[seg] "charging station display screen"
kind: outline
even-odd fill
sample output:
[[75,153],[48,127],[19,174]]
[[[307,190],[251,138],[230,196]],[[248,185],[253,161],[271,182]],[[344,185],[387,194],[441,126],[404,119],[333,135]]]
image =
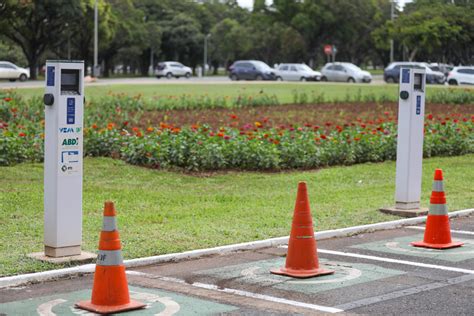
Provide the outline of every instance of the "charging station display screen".
[[416,74],[418,73],[414,74],[414,89],[419,91],[423,91],[423,74]]
[[79,77],[80,71],[75,69],[63,69],[65,70],[61,70],[61,94],[78,95],[80,94],[79,85]]

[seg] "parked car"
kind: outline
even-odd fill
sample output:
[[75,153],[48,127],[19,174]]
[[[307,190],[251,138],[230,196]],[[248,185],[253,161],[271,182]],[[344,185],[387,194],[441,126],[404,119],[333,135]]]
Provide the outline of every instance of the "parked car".
[[192,69],[178,62],[172,61],[168,61],[166,62],[160,62],[157,67],[155,74],[157,78],[165,77],[169,79],[173,77],[177,78],[182,77],[190,78],[192,75]]
[[229,76],[232,81],[238,80],[276,80],[276,75],[275,70],[262,61],[252,60],[241,60],[233,63],[229,68]]
[[285,63],[279,65],[276,72],[276,80],[301,81],[321,81],[321,73],[316,71],[315,71],[305,64],[295,64]]
[[30,73],[28,69],[23,68],[19,67],[12,63],[7,61],[0,61],[0,79],[7,79],[13,82],[17,80],[18,78],[21,82],[26,80],[30,77]]
[[400,68],[412,68],[425,69],[426,73],[426,83],[433,84],[443,84],[445,81],[445,75],[441,72],[432,70],[427,63],[413,62],[392,62],[384,71],[384,80],[388,83],[398,83],[400,74]]
[[434,71],[438,71],[441,72],[447,77],[449,72],[454,68],[454,66],[446,64],[440,63],[430,63],[429,66],[430,69]]
[[321,71],[322,75],[321,80],[324,81],[352,82],[365,83],[371,83],[372,77],[370,73],[361,69],[357,66],[351,63],[341,62],[336,62],[334,63],[328,63],[323,67]]
[[448,84],[452,85],[465,84],[469,84],[474,85],[474,66],[460,66],[458,67],[454,67],[450,73],[448,75],[447,80]]

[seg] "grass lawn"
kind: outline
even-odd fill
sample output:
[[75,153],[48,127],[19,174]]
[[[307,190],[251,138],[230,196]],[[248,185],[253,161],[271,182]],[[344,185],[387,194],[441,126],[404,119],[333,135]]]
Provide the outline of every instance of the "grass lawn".
[[[292,214],[298,181],[303,180],[308,183],[316,230],[324,230],[396,219],[378,212],[379,207],[394,204],[395,163],[366,164],[347,167],[336,167],[319,170],[281,173],[233,172],[202,176],[146,169],[128,165],[121,161],[103,158],[85,159],[83,242],[83,249],[96,252],[101,227],[103,202],[109,199],[115,201],[119,215],[118,219],[125,258],[141,257],[288,235],[290,230]],[[21,164],[11,167],[0,167],[0,276],[58,268],[63,266],[40,263],[26,257],[28,253],[42,251],[43,245],[43,164]],[[474,154],[458,157],[425,159],[424,163],[422,205],[428,206],[434,168],[440,167],[444,168],[449,210],[455,210],[474,207],[473,183],[474,173],[472,166]]]
[[[157,80],[157,84],[127,85],[116,85],[86,86],[85,91],[86,98],[99,98],[105,96],[110,92],[117,93],[124,93],[130,95],[135,95],[141,93],[146,98],[157,96],[177,96],[185,94],[198,95],[202,95],[207,94],[212,97],[223,96],[227,96],[234,97],[242,94],[253,95],[257,94],[262,91],[269,95],[276,95],[280,103],[293,103],[293,94],[295,90],[299,93],[306,92],[310,97],[312,92],[318,95],[324,93],[325,99],[344,99],[346,95],[352,95],[357,94],[360,89],[361,95],[373,94],[377,96],[382,95],[388,95],[396,98],[398,91],[398,85],[379,85],[357,84],[331,83],[279,83],[273,82],[255,83],[241,82],[212,84],[208,83],[198,84],[187,83],[189,84],[173,83],[161,84]],[[20,95],[27,97],[35,96],[42,97],[44,92],[43,88],[26,88],[17,90]],[[434,90],[445,88],[442,86],[427,86],[427,94]]]

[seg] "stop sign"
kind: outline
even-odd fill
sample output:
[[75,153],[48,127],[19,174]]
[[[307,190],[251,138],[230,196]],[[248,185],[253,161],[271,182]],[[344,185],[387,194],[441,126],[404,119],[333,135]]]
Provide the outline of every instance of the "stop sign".
[[324,48],[324,52],[327,56],[328,55],[332,54],[332,45],[325,45]]

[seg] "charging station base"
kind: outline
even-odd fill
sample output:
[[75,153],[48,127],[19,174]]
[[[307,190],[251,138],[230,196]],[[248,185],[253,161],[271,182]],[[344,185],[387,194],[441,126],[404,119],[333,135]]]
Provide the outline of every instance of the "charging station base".
[[385,207],[378,209],[383,213],[404,217],[413,217],[424,216],[428,214],[428,208],[424,207],[417,208],[411,209],[406,209],[398,208],[395,206],[391,207]]
[[30,258],[41,261],[55,264],[72,263],[72,262],[77,263],[88,263],[92,262],[97,258],[97,254],[83,251],[79,252],[81,254],[69,256],[55,257],[48,256],[43,252],[32,253],[27,255]]

